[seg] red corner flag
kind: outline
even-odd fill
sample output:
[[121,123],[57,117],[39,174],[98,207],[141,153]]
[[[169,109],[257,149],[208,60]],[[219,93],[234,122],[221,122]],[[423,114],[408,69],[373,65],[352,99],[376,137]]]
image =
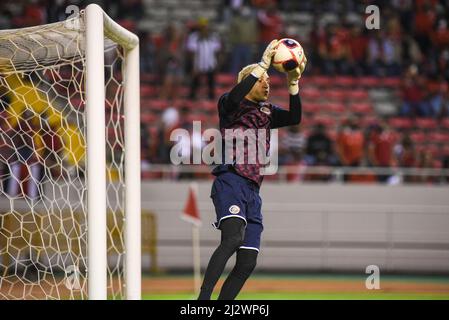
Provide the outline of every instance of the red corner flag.
[[201,220],[198,208],[197,197],[197,185],[193,182],[189,187],[189,191],[187,201],[182,214],[181,218],[187,221],[192,223],[197,226],[201,226]]

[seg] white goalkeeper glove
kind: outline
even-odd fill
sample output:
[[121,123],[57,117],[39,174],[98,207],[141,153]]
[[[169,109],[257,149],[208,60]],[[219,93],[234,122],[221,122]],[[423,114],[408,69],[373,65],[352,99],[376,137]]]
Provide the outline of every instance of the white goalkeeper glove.
[[307,63],[307,59],[308,58],[304,57],[304,61],[302,62],[300,66],[299,66],[293,70],[287,73],[288,90],[290,95],[294,95],[298,94],[299,90],[299,81]]
[[255,77],[260,78],[264,72],[265,73],[268,70],[270,66],[277,47],[280,41],[276,39],[270,42],[270,43],[266,48],[262,56],[261,60],[258,64],[258,67],[255,68],[252,72],[252,73]]

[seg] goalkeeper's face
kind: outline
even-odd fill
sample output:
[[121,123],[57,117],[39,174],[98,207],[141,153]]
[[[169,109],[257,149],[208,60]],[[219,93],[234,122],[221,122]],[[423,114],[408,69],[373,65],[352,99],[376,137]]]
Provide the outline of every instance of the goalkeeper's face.
[[258,80],[250,92],[253,101],[259,102],[263,102],[267,100],[268,99],[270,87],[269,82],[269,77],[267,73],[264,73]]

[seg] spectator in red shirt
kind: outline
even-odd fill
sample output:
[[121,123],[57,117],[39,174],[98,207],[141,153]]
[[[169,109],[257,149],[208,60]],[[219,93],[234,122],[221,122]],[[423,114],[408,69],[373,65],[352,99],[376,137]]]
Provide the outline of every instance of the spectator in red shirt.
[[447,21],[444,19],[439,19],[436,31],[433,35],[432,39],[436,47],[440,49],[444,48],[449,46],[449,30],[447,25]]
[[412,64],[406,72],[404,76],[401,90],[403,101],[400,112],[400,116],[428,116],[430,111],[430,110],[424,101],[424,90],[423,85],[424,79],[419,76],[417,67]]
[[[384,121],[377,125],[374,129],[369,138],[368,153],[369,162],[375,167],[383,167],[387,168],[395,165],[393,150],[396,138],[394,133]],[[386,182],[389,176],[386,174],[382,174],[377,177],[380,182]]]
[[347,29],[343,25],[331,24],[327,30],[326,36],[326,40],[320,43],[319,54],[324,60],[324,69],[325,73],[332,74],[347,74],[349,69],[347,60],[349,53],[348,39],[349,35]]
[[366,72],[366,67],[365,60],[368,43],[367,37],[362,33],[362,29],[357,25],[354,25],[351,29],[348,44],[348,53],[349,67],[353,75],[360,76]]
[[426,4],[427,5],[423,5],[422,9],[418,8],[417,12],[416,12],[414,21],[415,23],[415,27],[414,34],[415,32],[415,37],[420,47],[421,51],[425,54],[432,48],[431,41],[429,35],[432,34],[432,31],[435,20],[435,13],[430,6]]
[[278,11],[276,2],[271,1],[267,3],[265,9],[260,9],[257,14],[257,18],[259,27],[259,50],[262,54],[267,45],[274,39],[280,39],[280,35],[282,34],[284,28],[284,24],[282,19]]
[[357,119],[355,117],[351,118],[342,125],[338,133],[337,138],[337,152],[339,156],[341,164],[344,166],[359,166],[363,160],[364,140],[364,136],[357,123]]

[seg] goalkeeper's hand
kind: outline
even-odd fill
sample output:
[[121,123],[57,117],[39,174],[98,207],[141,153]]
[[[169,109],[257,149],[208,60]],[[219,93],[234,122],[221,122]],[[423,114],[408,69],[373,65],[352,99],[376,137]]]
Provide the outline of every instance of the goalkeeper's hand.
[[288,90],[291,95],[296,95],[299,91],[299,81],[307,63],[307,59],[308,58],[304,57],[304,61],[302,62],[300,66],[299,66],[293,70],[287,73]]
[[260,66],[266,70],[268,70],[271,64],[272,60],[273,57],[276,51],[277,45],[278,47],[279,42],[276,38],[275,40],[272,40],[268,46],[266,48],[259,63]]
[[252,72],[252,73],[256,78],[260,78],[261,77],[263,73],[267,72],[270,66],[277,47],[279,43],[279,40],[275,39],[276,40],[271,41],[269,45],[266,48],[258,65]]

